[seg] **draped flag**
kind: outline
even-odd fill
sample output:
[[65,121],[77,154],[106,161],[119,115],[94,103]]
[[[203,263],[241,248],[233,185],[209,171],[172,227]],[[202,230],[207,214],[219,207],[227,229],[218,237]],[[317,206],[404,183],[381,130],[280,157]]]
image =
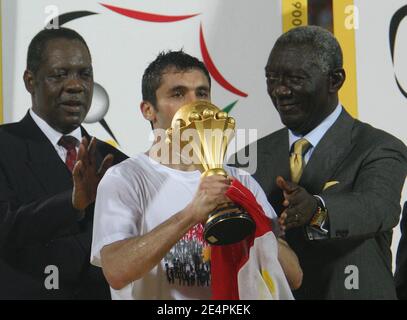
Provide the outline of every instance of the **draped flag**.
[[253,194],[244,186],[239,181],[235,179],[226,194],[231,200],[245,208],[256,223],[256,232],[239,243],[222,246],[211,246],[211,261],[212,299],[243,300],[251,299],[260,300],[290,300],[294,299],[290,288],[278,259],[278,250],[277,241],[272,231],[271,223],[270,219],[266,216],[262,208],[257,202]]

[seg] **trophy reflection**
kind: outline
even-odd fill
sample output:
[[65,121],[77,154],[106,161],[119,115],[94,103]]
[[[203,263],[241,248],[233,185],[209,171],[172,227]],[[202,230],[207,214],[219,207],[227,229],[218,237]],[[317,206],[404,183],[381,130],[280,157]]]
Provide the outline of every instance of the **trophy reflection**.
[[[167,142],[172,143],[172,150],[179,150],[179,154],[181,161],[186,164],[193,162],[198,165],[202,173],[202,177],[218,174],[218,175],[228,176],[223,168],[224,160],[228,144],[234,135],[235,123],[234,119],[214,105],[207,101],[198,101],[182,106],[175,114],[172,121],[171,126],[167,131]],[[240,241],[253,232],[255,228],[255,223],[244,208],[232,202],[219,205],[209,216],[204,226],[204,237],[207,242],[213,245],[225,245],[235,243]]]

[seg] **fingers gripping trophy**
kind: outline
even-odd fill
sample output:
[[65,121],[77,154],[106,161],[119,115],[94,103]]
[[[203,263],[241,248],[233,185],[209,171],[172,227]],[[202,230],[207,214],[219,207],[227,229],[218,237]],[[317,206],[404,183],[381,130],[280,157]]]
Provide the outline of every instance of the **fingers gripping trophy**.
[[[235,126],[235,120],[217,107],[209,102],[200,100],[183,106],[177,111],[172,120],[171,127],[167,131],[167,142],[172,144],[172,150],[178,150],[183,163],[188,163],[189,159],[199,166],[202,173],[202,177],[214,175],[222,175],[226,177],[227,174],[223,168],[224,160],[228,144],[234,136]],[[225,245],[235,243],[240,241],[253,232],[255,228],[255,223],[244,208],[232,202],[228,202],[220,205],[210,214],[204,226],[204,237],[206,241],[212,245]]]

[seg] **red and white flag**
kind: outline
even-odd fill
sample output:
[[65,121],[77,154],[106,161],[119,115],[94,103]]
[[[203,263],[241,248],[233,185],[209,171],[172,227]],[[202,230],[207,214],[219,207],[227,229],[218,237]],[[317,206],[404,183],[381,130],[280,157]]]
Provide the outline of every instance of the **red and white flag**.
[[294,299],[291,290],[281,266],[278,260],[278,247],[276,238],[272,230],[270,219],[266,216],[262,208],[257,202],[253,194],[244,186],[239,181],[235,179],[226,194],[232,200],[246,209],[255,222],[256,226],[255,233],[238,243],[224,246],[211,246],[211,259],[212,299],[239,300],[245,300],[249,299],[258,300],[290,300]]

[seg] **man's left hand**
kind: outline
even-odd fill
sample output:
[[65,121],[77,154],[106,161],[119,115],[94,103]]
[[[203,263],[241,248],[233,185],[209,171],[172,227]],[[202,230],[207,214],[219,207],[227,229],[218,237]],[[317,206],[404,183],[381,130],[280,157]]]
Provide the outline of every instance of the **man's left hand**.
[[96,149],[96,139],[92,138],[90,144],[85,136],[80,143],[77,160],[72,173],[74,188],[73,186],[72,202],[74,207],[78,210],[84,210],[89,205],[95,201],[97,188],[100,181],[107,170],[113,164],[113,155],[110,154],[105,157],[100,167],[97,168],[95,153]]
[[281,215],[279,219],[280,228],[284,231],[296,227],[308,224],[316,211],[318,206],[317,199],[312,195],[307,192],[304,188],[293,182],[287,181],[279,175],[276,180],[278,187],[283,190],[284,198],[283,204],[286,208]]

